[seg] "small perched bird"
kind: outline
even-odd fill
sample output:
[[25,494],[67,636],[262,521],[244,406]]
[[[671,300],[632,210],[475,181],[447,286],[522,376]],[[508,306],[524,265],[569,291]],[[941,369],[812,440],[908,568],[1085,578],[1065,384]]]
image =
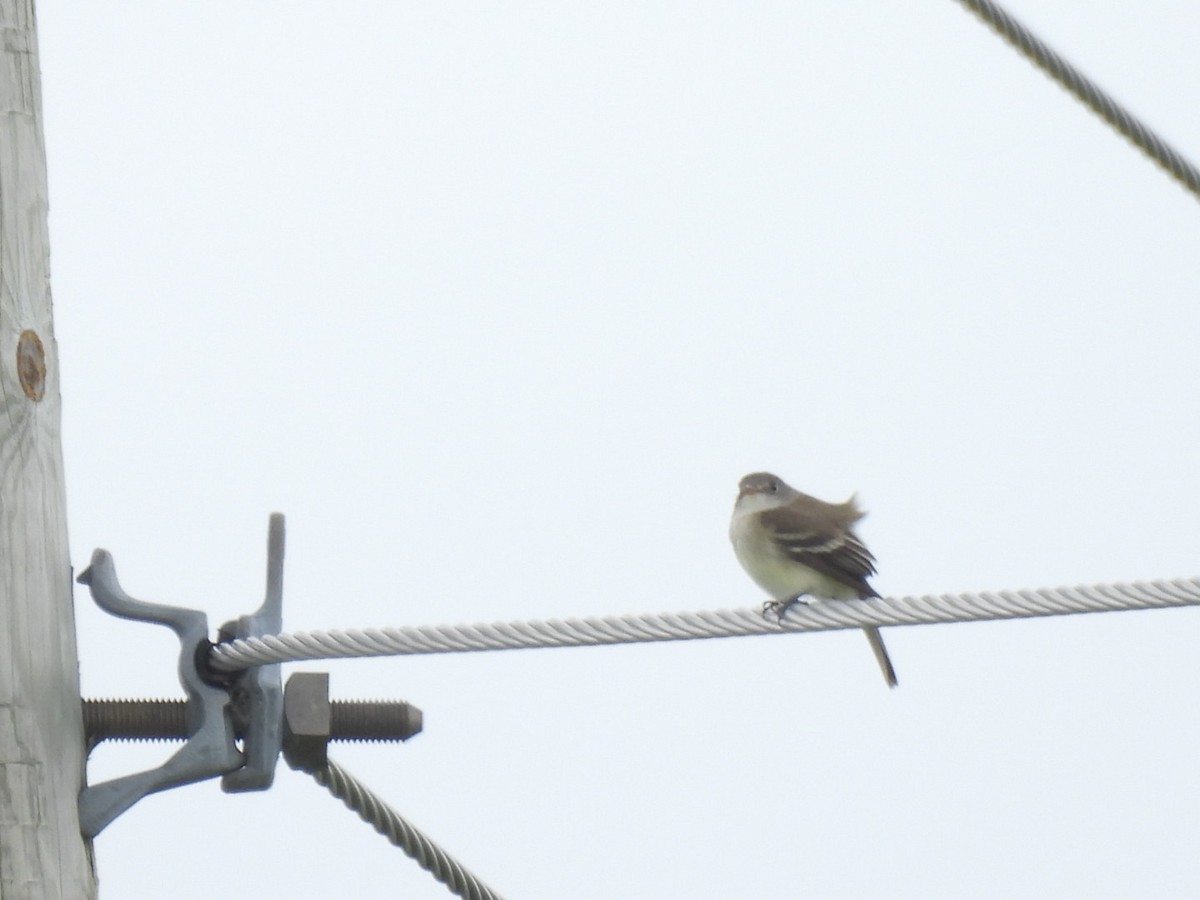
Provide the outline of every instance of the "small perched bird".
[[[858,507],[854,497],[841,504],[831,504],[801,493],[771,473],[753,473],[741,479],[730,526],[730,536],[738,561],[753,580],[773,598],[763,606],[763,615],[774,612],[781,620],[786,611],[804,595],[831,600],[865,599],[880,596],[868,583],[867,578],[875,573],[875,559],[852,528],[865,514]],[[889,687],[896,687],[898,680],[877,626],[863,628]]]

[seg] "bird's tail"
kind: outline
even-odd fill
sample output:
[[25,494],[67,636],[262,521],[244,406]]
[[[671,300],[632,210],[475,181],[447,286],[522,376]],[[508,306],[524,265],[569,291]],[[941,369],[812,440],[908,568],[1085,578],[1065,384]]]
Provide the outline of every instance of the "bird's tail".
[[863,628],[881,670],[889,687],[893,688],[897,686],[898,680],[893,666],[884,643],[879,628],[872,626],[868,626]]

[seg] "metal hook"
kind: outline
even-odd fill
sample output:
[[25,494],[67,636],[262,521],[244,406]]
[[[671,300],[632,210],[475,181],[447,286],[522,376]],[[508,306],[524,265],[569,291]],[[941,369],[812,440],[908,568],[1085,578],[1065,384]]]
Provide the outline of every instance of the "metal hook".
[[197,650],[208,637],[207,616],[201,611],[140,601],[126,594],[119,584],[111,554],[104,550],[95,550],[90,566],[76,579],[90,588],[94,600],[105,611],[123,618],[165,625],[173,630],[180,639],[179,677],[187,697],[186,727],[190,736],[184,746],[158,768],[136,773],[84,788],[79,797],[80,830],[85,838],[93,838],[118,816],[147,794],[205,779],[240,767],[243,757],[235,745],[233,726],[227,709],[229,698],[224,689],[207,684],[199,676],[196,660]]
[[[221,676],[206,669],[209,642],[207,616],[201,611],[141,601],[127,595],[119,585],[111,553],[96,549],[90,565],[76,580],[90,587],[93,599],[104,610],[121,618],[167,625],[180,639],[179,678],[187,697],[185,718],[188,737],[184,746],[160,767],[84,788],[79,797],[80,830],[87,839],[95,836],[123,812],[150,793],[222,775],[222,788],[228,792],[262,790],[271,785],[282,742],[283,698],[279,664],[256,667],[233,676]],[[257,636],[281,632],[282,583],[285,537],[284,516],[272,514],[269,529],[267,590],[260,609],[223,626],[220,638]],[[244,753],[235,744],[235,734],[242,734]]]
[[[240,673],[232,691],[232,706],[236,723],[244,737],[245,765],[222,776],[222,789],[227,792],[263,790],[271,787],[282,744],[284,696],[281,681],[281,665],[274,664],[253,667]],[[273,513],[269,523],[267,587],[263,604],[256,612],[224,624],[219,632],[219,641],[282,633],[282,587],[285,539],[284,515]]]

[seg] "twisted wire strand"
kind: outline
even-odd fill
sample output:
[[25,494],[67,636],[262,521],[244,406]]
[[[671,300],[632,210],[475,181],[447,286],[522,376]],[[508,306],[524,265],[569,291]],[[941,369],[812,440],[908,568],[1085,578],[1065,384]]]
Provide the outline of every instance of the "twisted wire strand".
[[214,646],[209,662],[216,669],[229,672],[271,663],[305,660],[683,640],[857,628],[865,625],[894,626],[1021,618],[1093,612],[1162,608],[1200,604],[1200,578],[1029,590],[916,596],[843,601],[815,601],[793,605],[781,623],[753,608],[740,609],[465,625],[411,626],[373,629],[302,632],[241,639]]
[[990,0],[958,0],[961,4],[974,13],[1012,45],[1168,172],[1196,197],[1200,199],[1200,172],[1147,126],[1120,105],[1096,85],[1044,43],[1010,14]]
[[479,880],[423,833],[392,809],[380,798],[330,758],[325,768],[310,773],[316,781],[327,789],[377,831],[433,875],[435,879],[447,886],[451,893],[469,900],[502,900],[502,898]]

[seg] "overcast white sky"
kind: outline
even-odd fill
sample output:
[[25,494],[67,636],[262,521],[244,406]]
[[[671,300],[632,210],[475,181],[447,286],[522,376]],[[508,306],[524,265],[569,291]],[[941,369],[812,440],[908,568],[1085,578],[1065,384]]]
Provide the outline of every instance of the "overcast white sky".
[[[510,3],[42,3],[39,7],[56,326],[61,353],[70,534],[75,567],[106,546],[134,596],[206,608],[213,626],[261,602],[268,513],[288,514],[285,626],[291,629],[449,623],[753,606],[765,599],[736,566],[725,531],[738,477],[768,467],[807,492],[837,501],[858,490],[885,595],[1188,576],[1199,573],[1200,204],[954,3]],[[859,632],[313,664],[288,668],[331,671],[335,696],[405,698],[425,710],[426,731],[407,745],[339,748],[337,758],[507,898],[1200,897],[1199,611],[1195,609],[888,630],[901,688],[888,692]],[[446,897],[444,889],[306,778],[282,767],[273,791],[229,797],[213,781],[144,800],[96,840],[102,898]],[[1182,0],[1010,0],[1008,8],[1194,160],[1200,160],[1199,6]],[[178,695],[169,633],[106,618],[80,589],[76,607],[86,696]],[[93,781],[158,763],[168,748],[115,745],[94,754]]]

